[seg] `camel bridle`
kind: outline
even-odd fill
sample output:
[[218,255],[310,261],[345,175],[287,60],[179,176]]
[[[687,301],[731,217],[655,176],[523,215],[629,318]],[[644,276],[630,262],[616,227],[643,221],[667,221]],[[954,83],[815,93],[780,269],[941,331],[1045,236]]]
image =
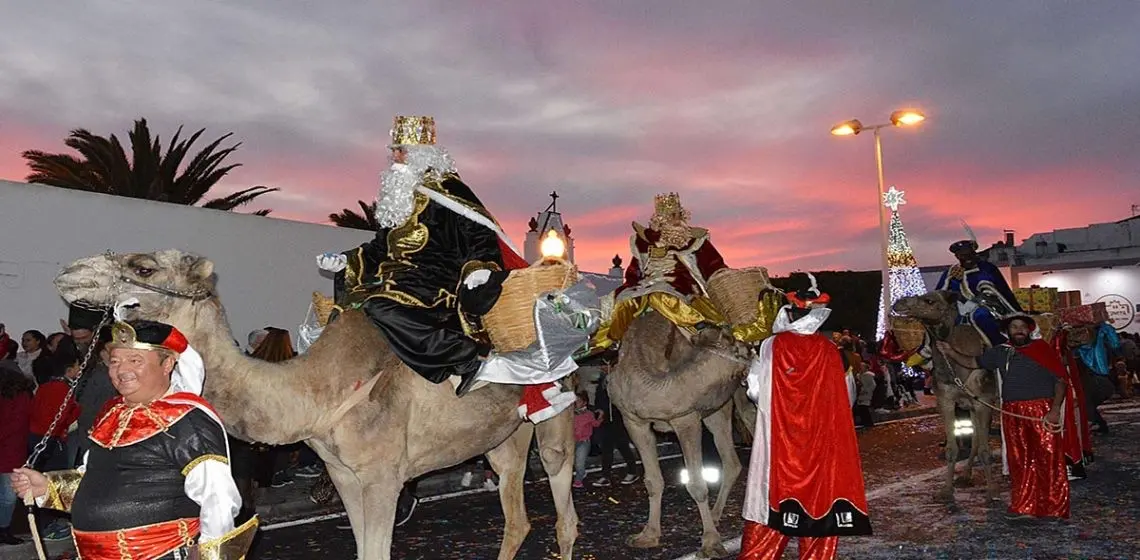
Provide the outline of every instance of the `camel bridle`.
[[194,303],[208,299],[213,296],[212,291],[207,289],[200,289],[192,291],[182,291],[150,284],[127,276],[124,273],[120,272],[119,280],[124,283],[148,290],[158,294],[176,298],[188,300]]

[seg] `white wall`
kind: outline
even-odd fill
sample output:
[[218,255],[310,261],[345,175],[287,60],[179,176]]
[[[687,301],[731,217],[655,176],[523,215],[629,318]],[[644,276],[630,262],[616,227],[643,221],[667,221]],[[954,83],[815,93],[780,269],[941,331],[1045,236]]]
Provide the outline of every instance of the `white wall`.
[[1057,288],[1062,291],[1081,290],[1082,303],[1104,301],[1109,308],[1114,328],[1130,332],[1140,333],[1140,317],[1136,307],[1140,302],[1140,267],[1128,266],[1126,267],[1077,269],[1035,272],[1018,272],[1018,282],[1021,287],[1028,287],[1034,285]]
[[61,267],[77,259],[110,250],[121,253],[176,249],[205,256],[214,262],[220,293],[236,338],[244,345],[249,331],[267,325],[292,330],[295,344],[297,327],[304,319],[313,290],[332,294],[332,276],[323,276],[316,266],[315,255],[327,251],[345,251],[371,239],[370,232],[84,192],[0,180],[0,321],[14,334],[35,328],[47,334],[59,330],[59,318],[67,318],[67,310],[52,282]]

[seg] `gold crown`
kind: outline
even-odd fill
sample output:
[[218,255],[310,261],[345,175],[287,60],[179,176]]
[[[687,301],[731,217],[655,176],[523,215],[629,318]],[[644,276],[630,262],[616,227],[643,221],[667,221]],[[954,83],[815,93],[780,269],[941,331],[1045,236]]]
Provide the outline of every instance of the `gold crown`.
[[397,116],[394,120],[393,127],[390,132],[392,145],[434,145],[436,141],[436,131],[434,118],[429,116]]
[[684,211],[677,193],[672,192],[667,194],[661,194],[655,195],[655,214],[662,216],[682,215]]

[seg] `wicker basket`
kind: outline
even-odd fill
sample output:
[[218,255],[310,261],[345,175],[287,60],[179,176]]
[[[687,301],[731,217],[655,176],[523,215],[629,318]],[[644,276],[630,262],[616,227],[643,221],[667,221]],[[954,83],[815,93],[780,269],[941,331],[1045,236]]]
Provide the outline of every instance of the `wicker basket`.
[[913,352],[921,346],[924,340],[926,332],[924,327],[919,320],[907,317],[893,316],[890,319],[892,332],[893,332],[901,350],[908,352]]
[[312,295],[312,301],[313,309],[319,325],[323,327],[327,325],[329,319],[334,307],[334,302],[332,298],[324,296],[320,291],[314,291]]
[[569,263],[559,262],[552,264],[536,264],[527,268],[512,270],[503,284],[501,295],[493,308],[483,318],[483,324],[495,348],[500,352],[509,352],[521,350],[533,344],[537,339],[536,327],[534,323],[534,306],[538,297],[547,292],[563,289],[572,285],[578,281],[578,269]]
[[714,273],[709,280],[708,285],[709,295],[717,309],[734,325],[743,325],[752,323],[757,320],[759,296],[764,289],[771,287],[766,268],[762,266],[742,269],[722,269]]

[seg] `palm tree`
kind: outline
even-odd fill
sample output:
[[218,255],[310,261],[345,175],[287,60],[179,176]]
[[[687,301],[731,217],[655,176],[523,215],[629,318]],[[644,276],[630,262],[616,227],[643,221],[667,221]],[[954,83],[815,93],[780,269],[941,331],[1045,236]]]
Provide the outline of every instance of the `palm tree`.
[[362,213],[358,213],[352,209],[344,208],[338,213],[333,213],[328,216],[329,219],[335,226],[375,231],[379,229],[379,224],[375,216],[377,207],[377,202],[368,203],[358,200]]
[[[182,127],[178,128],[164,153],[160,137],[151,135],[145,119],[138,119],[129,135],[131,154],[130,158],[120,140],[113,134],[108,138],[94,134],[85,129],[72,130],[63,143],[80,154],[48,153],[37,150],[29,150],[22,153],[32,172],[25,178],[28,182],[86,191],[188,205],[197,205],[225,175],[242,164],[222,165],[223,161],[239,147],[240,143],[224,148],[218,148],[232,133],[220,137],[198,152],[183,166],[191,148],[206,129],[201,129],[185,139],[180,138]],[[223,197],[206,200],[201,207],[230,211],[258,197],[280,189],[255,186]],[[269,209],[253,212],[263,216],[269,214]]]

